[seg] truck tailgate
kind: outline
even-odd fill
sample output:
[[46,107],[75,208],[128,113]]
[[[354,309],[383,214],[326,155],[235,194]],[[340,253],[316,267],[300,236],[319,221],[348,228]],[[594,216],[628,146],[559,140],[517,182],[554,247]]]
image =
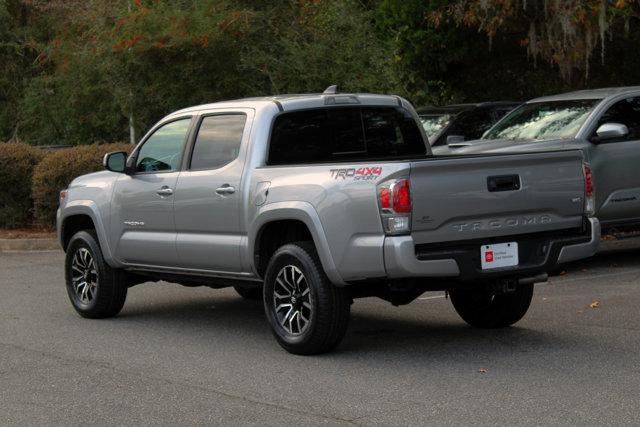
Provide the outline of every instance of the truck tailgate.
[[412,162],[410,172],[413,211],[412,222],[412,236],[415,244],[446,242],[542,232],[582,227],[585,191],[582,165],[583,157],[580,151],[557,151],[536,153],[435,158]]

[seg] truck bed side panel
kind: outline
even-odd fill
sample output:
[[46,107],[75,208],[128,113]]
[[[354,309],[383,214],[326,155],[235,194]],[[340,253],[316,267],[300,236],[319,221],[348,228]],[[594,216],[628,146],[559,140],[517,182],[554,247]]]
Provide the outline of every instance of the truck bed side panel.
[[384,237],[377,201],[376,187],[379,182],[409,171],[409,162],[372,162],[370,163],[354,163],[256,168],[251,179],[252,194],[259,182],[270,182],[269,191],[265,203],[259,206],[250,201],[250,222],[254,221],[269,204],[290,201],[308,201],[314,208],[322,224],[334,263],[344,280],[359,280],[385,276],[383,253]]

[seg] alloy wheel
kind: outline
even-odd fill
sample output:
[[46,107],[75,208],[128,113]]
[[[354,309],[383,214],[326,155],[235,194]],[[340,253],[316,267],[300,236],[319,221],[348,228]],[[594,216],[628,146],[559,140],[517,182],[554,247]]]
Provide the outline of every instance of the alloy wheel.
[[98,274],[93,257],[88,249],[84,247],[79,247],[75,253],[71,265],[71,276],[73,289],[76,297],[82,304],[90,304],[95,298],[98,285]]
[[296,335],[302,334],[309,326],[312,314],[312,305],[310,289],[309,285],[304,275],[300,269],[293,265],[285,265],[278,273],[276,277],[273,293],[273,305],[276,316],[279,323],[289,334]]

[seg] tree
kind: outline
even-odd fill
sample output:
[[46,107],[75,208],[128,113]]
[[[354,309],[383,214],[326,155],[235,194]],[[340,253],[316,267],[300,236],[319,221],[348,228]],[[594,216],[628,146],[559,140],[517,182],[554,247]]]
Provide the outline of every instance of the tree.
[[324,1],[296,0],[274,4],[260,1],[202,0],[144,1],[57,0],[35,4],[38,14],[47,16],[52,35],[40,38],[35,44],[39,55],[38,75],[29,81],[21,100],[21,135],[34,144],[76,144],[133,139],[167,113],[191,105],[239,97],[298,92],[319,92],[329,85],[337,83],[349,90],[374,91],[392,90],[396,81],[389,65],[390,55],[372,27],[371,12],[355,0],[328,0]]
[[258,32],[264,36],[246,52],[242,59],[243,68],[260,74],[267,81],[261,86],[260,93],[291,93],[318,92],[330,85],[337,84],[344,90],[378,92],[399,90],[398,78],[393,71],[390,44],[377,34],[373,26],[373,13],[356,0],[327,0],[323,1],[297,0],[262,9]]
[[37,51],[29,41],[34,31],[30,26],[32,19],[32,9],[23,2],[18,0],[0,0],[0,141],[16,139],[19,133],[18,121],[19,113],[18,103],[23,94],[26,83],[34,72],[33,62],[37,59]]
[[[56,5],[67,13],[57,22],[57,36],[42,45],[41,51],[51,69],[31,82],[23,102],[23,111],[28,112],[25,119],[26,137],[36,143],[54,143],[61,141],[73,144],[127,140],[131,128],[141,131],[169,112],[194,104],[238,96],[238,69],[240,47],[246,34],[247,14],[224,1],[180,2],[108,2],[90,0],[67,8],[68,3],[61,1]],[[47,117],[47,124],[35,123],[42,117]]]
[[520,34],[520,44],[526,48],[528,53],[535,61],[540,58],[558,67],[561,75],[566,81],[570,81],[574,69],[583,70],[585,79],[588,79],[592,56],[600,45],[600,61],[604,63],[608,35],[612,40],[621,34],[621,28],[628,36],[632,21],[636,31],[640,14],[640,0],[575,0],[553,1],[503,0],[462,0],[440,8],[431,13],[430,20],[438,25],[444,17],[450,17],[460,24],[475,28],[493,38],[500,31],[514,32]]

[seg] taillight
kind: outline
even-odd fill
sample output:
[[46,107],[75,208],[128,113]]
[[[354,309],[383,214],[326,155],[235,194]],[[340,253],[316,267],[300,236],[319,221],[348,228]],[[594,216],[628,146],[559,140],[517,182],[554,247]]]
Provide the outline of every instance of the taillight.
[[392,188],[393,192],[393,210],[398,213],[411,213],[412,208],[411,203],[409,180],[407,179],[403,179],[396,181]]
[[386,181],[378,186],[378,199],[381,217],[384,229],[387,234],[404,234],[410,232],[410,223],[412,207],[410,188],[410,181],[405,178],[401,179]]
[[382,209],[391,209],[390,189],[384,187],[379,189],[379,193],[380,207]]
[[583,163],[584,184],[585,188],[585,202],[584,206],[585,214],[589,216],[593,215],[595,212],[595,191],[593,179],[593,174],[590,165],[587,163]]

